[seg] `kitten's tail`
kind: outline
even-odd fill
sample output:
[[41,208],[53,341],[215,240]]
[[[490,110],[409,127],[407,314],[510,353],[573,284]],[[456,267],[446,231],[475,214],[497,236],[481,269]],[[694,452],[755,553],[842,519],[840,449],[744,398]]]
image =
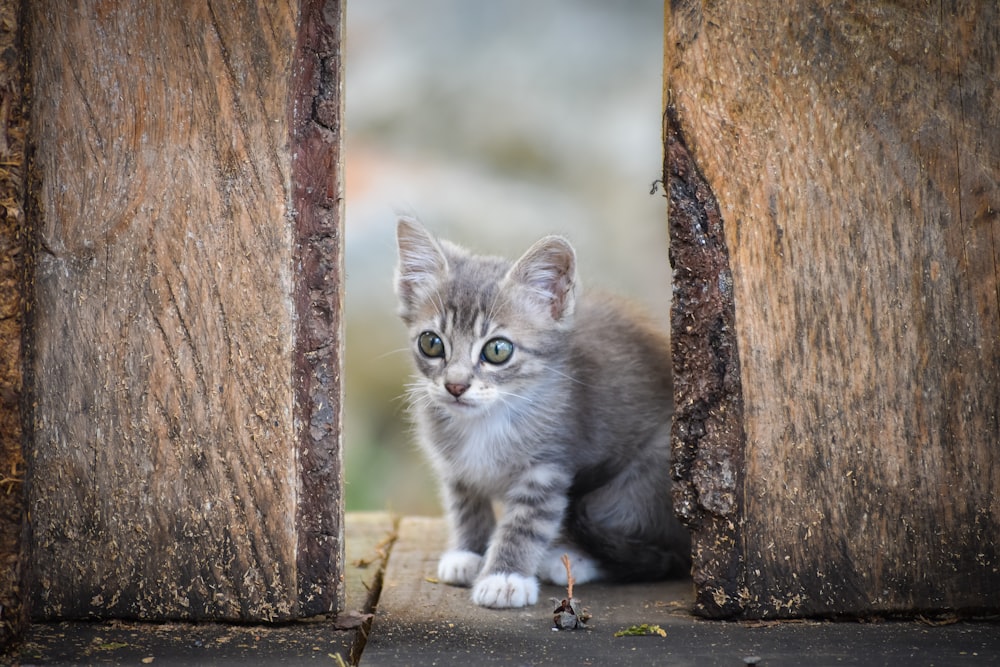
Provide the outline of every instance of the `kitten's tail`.
[[568,531],[574,543],[601,563],[603,571],[608,579],[621,582],[652,581],[689,575],[691,566],[690,536],[679,524],[674,531],[666,531],[658,538],[642,536],[623,535],[619,532],[607,531],[606,527],[588,520],[588,516],[575,513],[568,518]]

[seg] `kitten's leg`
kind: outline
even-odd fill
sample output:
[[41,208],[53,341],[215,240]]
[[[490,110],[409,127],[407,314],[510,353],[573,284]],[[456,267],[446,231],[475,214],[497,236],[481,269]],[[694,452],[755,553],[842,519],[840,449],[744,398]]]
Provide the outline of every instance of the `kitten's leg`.
[[444,497],[451,535],[450,540],[450,547],[440,558],[438,568],[438,577],[440,581],[454,585],[466,586],[471,585],[478,575],[481,569],[483,554],[486,550],[495,525],[495,518],[490,500],[474,493],[463,485],[455,483],[446,483]]
[[543,559],[538,571],[539,578],[546,582],[562,586],[566,586],[568,582],[566,567],[562,560],[564,555],[569,557],[574,582],[580,584],[600,579],[604,576],[598,561],[575,547],[562,543],[558,543],[551,548]]
[[536,465],[528,470],[505,497],[505,512],[487,552],[482,574],[473,587],[472,599],[478,605],[495,608],[518,607],[535,604],[538,596],[538,582],[535,576],[540,561],[560,530],[567,503],[566,491],[571,481],[568,474],[557,466]]

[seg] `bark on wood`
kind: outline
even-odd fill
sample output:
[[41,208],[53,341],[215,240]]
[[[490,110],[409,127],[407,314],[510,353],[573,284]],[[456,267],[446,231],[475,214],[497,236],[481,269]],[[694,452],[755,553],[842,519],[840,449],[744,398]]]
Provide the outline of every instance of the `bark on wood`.
[[20,2],[4,0],[0,2],[0,651],[20,635],[27,621],[24,587],[27,541],[23,530],[25,515],[24,488],[25,463],[22,439],[22,338],[24,322],[24,276],[26,249],[24,226],[24,149],[27,122],[23,107],[25,99],[23,66],[25,58]]
[[690,155],[671,110],[667,115],[665,160],[668,169],[666,179],[671,242],[670,260],[675,269],[672,305],[671,339],[674,374],[684,382],[674,390],[675,408],[672,433],[675,511],[700,539],[693,541],[694,578],[701,604],[706,596],[711,597],[719,615],[736,614],[739,608],[734,599],[716,596],[718,582],[727,580],[741,567],[742,528],[739,518],[744,509],[743,488],[740,484],[744,463],[743,401],[728,251],[718,204]]
[[292,94],[292,197],[295,220],[295,248],[293,268],[295,275],[296,344],[294,354],[294,377],[299,478],[297,514],[298,545],[297,560],[300,612],[309,615],[343,609],[343,582],[344,562],[341,452],[343,335],[342,312],[343,302],[343,166],[341,122],[343,117],[343,67],[341,55],[345,18],[340,0],[310,0],[302,3]]
[[[679,286],[690,271],[711,270],[697,277],[704,293],[676,300],[673,316],[678,414],[674,432],[680,459],[698,462],[676,471],[694,535],[698,612],[710,616],[762,617],[912,613],[930,610],[995,611],[1000,603],[1000,186],[1000,44],[995,37],[1000,11],[995,3],[801,3],[778,10],[769,2],[668,2],[666,31],[667,139],[665,174],[671,199],[671,248]],[[730,366],[689,362],[687,327],[703,332],[702,350],[713,351],[713,323],[701,320],[705,300],[732,304],[742,412],[738,425],[712,430],[683,402],[718,385]],[[717,204],[721,242],[706,239],[683,209],[693,201],[709,211]],[[716,264],[689,267],[687,257],[704,253],[703,239],[721,248]],[[704,177],[705,190],[683,191],[688,156]],[[729,490],[735,502],[715,502]]]
[[339,66],[340,3],[308,0],[288,3],[29,3],[32,38],[37,256],[31,386],[34,396],[30,499],[34,555],[34,614],[40,618],[102,617],[282,620],[341,607],[340,420],[340,271]]

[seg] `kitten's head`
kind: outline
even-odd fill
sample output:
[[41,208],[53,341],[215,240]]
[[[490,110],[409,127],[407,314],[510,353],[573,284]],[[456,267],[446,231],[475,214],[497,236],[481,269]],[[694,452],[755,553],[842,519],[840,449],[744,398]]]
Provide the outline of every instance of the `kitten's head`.
[[414,357],[419,374],[416,390],[417,403],[458,416],[479,416],[502,404],[539,399],[538,390],[558,367],[567,350],[567,334],[572,324],[576,282],[574,250],[565,239],[551,235],[538,241],[516,262],[493,257],[476,256],[448,242],[438,242],[417,220],[400,218],[397,229],[399,259],[396,272],[396,292],[399,299],[399,314],[409,329]]

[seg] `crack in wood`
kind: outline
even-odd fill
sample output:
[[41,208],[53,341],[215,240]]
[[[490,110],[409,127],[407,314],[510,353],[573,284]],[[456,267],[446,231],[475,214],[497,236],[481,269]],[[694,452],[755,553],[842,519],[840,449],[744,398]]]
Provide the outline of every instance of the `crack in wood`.
[[371,583],[368,588],[368,594],[362,612],[364,619],[357,629],[349,654],[350,664],[355,666],[359,664],[366,645],[374,624],[374,619],[382,592],[385,575],[393,549],[398,538],[399,528],[401,517],[395,516],[392,520],[392,529],[386,537],[375,549],[376,557],[372,562],[376,563],[377,567]]

